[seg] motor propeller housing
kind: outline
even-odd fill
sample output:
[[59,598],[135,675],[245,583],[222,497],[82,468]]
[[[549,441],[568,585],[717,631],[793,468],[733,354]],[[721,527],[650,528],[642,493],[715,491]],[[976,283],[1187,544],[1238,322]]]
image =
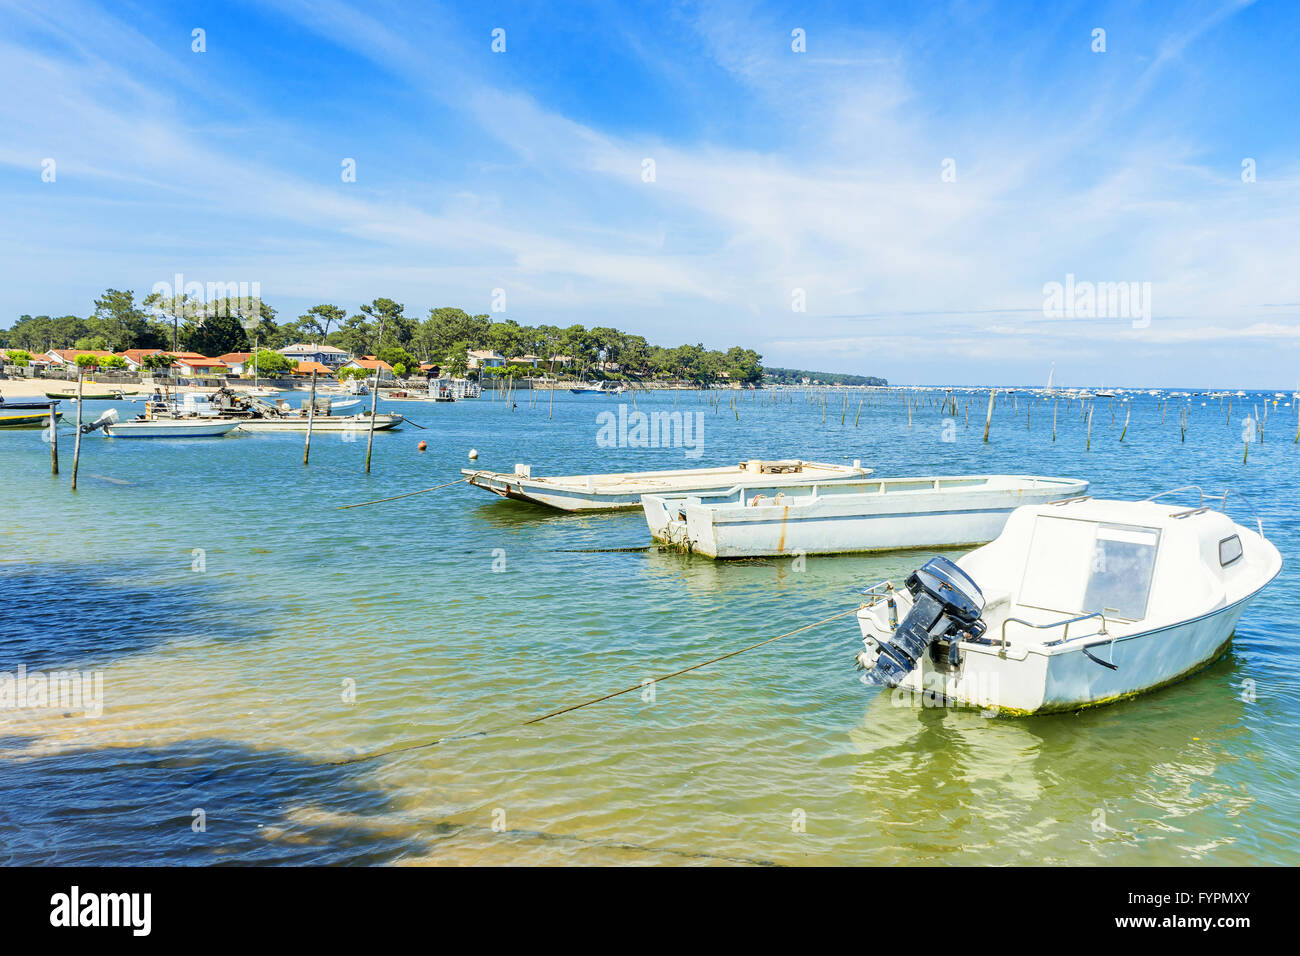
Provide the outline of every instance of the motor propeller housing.
[[81,433],[87,434],[117,423],[119,419],[119,414],[115,408],[110,408],[103,413],[92,423],[83,423],[81,427]]
[[865,678],[880,685],[897,686],[916,666],[922,655],[937,641],[948,641],[950,663],[960,663],[957,641],[981,636],[987,628],[980,618],[985,604],[983,594],[971,578],[954,563],[944,557],[934,557],[906,579],[906,586],[913,598],[912,609],[888,638],[873,641],[875,645],[857,656],[859,666],[865,670]]

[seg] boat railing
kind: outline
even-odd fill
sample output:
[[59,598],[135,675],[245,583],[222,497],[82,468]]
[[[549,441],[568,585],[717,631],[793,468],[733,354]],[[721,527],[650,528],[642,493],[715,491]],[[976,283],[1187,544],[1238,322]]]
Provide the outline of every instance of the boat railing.
[[1008,617],[1003,621],[1001,629],[1001,646],[1004,651],[1008,646],[1006,630],[1009,624],[1015,623],[1035,629],[1049,629],[1063,626],[1064,630],[1061,638],[1055,641],[1044,642],[1045,646],[1049,646],[1069,642],[1069,628],[1071,624],[1098,617],[1101,621],[1100,634],[1107,635],[1107,620],[1102,612],[1091,612],[1086,614],[1046,623],[1036,623],[1017,617]]
[[889,619],[889,625],[892,629],[898,626],[897,603],[895,596],[897,590],[890,580],[886,579],[859,591],[867,599],[864,603],[863,608],[871,608],[883,601],[888,601]]
[[866,588],[861,589],[860,593],[869,599],[868,606],[872,605],[892,595],[897,590],[889,579],[885,579]]
[[[1223,493],[1218,495],[1206,493],[1199,485],[1187,485],[1165,491],[1141,500],[1145,502],[1152,502],[1169,495],[1187,491],[1194,491],[1198,493],[1199,499],[1197,507],[1173,514],[1174,518],[1185,518],[1211,509],[1204,503],[1208,500],[1220,502],[1223,513],[1227,514],[1227,501],[1231,489],[1225,489]],[[1243,493],[1239,491],[1232,492],[1234,499],[1240,498],[1249,510],[1251,515],[1255,519],[1259,535],[1263,537],[1262,521],[1252,501]]]

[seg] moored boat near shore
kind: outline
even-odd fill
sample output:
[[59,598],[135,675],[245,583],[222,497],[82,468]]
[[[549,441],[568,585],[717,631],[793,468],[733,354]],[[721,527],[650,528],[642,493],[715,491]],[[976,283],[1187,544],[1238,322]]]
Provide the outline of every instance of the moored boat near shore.
[[978,545],[996,538],[1015,507],[1082,495],[1090,484],[1084,480],[1013,475],[901,477],[780,488],[746,484],[723,495],[645,495],[641,501],[653,539],[713,558],[884,551],[910,548]]
[[107,435],[114,438],[187,438],[222,437],[234,430],[240,423],[236,421],[207,418],[156,418],[152,419],[138,418],[130,420],[110,423],[103,426]]
[[733,466],[657,471],[543,477],[532,477],[530,465],[517,465],[514,474],[462,469],[470,484],[503,497],[539,504],[565,511],[582,511],[637,508],[645,494],[726,492],[748,481],[773,489],[816,483],[822,484],[858,480],[872,472],[856,460],[851,466],[796,460],[769,461],[755,459]]
[[[125,398],[124,390],[118,389],[114,391],[98,392],[88,392],[83,390],[83,394],[80,396],[82,401],[115,400]],[[44,392],[45,397],[54,400],[63,400],[76,401],[78,397],[75,389],[69,392],[53,391]]]
[[[244,432],[305,432],[308,427],[308,418],[306,414],[273,418],[252,418],[234,421],[238,430]],[[312,432],[364,432],[370,429],[370,416],[368,412],[354,415],[338,416],[315,416],[311,423]],[[385,431],[399,427],[405,420],[401,414],[380,414],[375,415],[374,431]]]
[[48,426],[52,409],[57,422],[62,416],[62,412],[57,409],[58,401],[8,401],[0,394],[0,429],[13,429],[36,428]]
[[1248,605],[1281,570],[1281,555],[1261,532],[1240,525],[1203,504],[1196,507],[1173,507],[1155,501],[1078,500],[1017,508],[998,539],[952,562],[937,557],[909,577],[903,589],[885,581],[868,589],[869,600],[857,614],[866,649],[856,658],[867,682],[933,695],[938,699],[1012,715],[1059,711],[1107,703],[1173,683],[1215,661],[1228,647],[1235,627]]
[[[48,426],[50,419],[50,407],[56,403],[0,404],[0,429],[40,428]],[[54,414],[56,422],[62,419],[62,411],[55,410]]]

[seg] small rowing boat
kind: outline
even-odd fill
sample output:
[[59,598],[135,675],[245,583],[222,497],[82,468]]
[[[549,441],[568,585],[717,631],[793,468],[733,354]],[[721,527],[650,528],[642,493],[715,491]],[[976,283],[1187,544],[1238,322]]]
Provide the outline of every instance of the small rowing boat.
[[[124,392],[120,389],[114,392],[83,392],[81,400],[86,401],[109,400],[116,400],[124,397]],[[44,393],[47,398],[54,400],[63,400],[76,401],[78,397],[75,391],[69,392],[52,392],[48,391]]]
[[852,466],[796,460],[771,461],[754,459],[735,466],[674,470],[545,477],[532,475],[530,465],[518,464],[514,473],[499,473],[462,469],[470,484],[505,498],[531,502],[564,511],[582,511],[637,508],[646,494],[698,494],[729,491],[745,480],[775,491],[803,485],[824,484],[859,480],[872,472],[855,460]]
[[1009,715],[1028,715],[1105,704],[1169,685],[1212,663],[1227,650],[1238,622],[1249,605],[1281,570],[1282,558],[1258,525],[1253,530],[1210,508],[1203,493],[1198,507],[1172,507],[1152,499],[1135,502],[1084,498],[1016,509],[996,540],[957,559],[934,558],[908,577],[903,589],[885,581],[863,591],[869,598],[857,614],[865,648],[856,658],[865,683],[898,688],[945,701]]
[[[0,429],[14,429],[39,428],[48,426],[50,421],[50,411],[57,403],[53,402],[41,403],[8,403],[0,402]],[[56,422],[62,418],[62,412],[55,410],[54,414]]]
[[717,495],[643,495],[642,504],[651,535],[656,540],[713,558],[886,551],[922,547],[973,546],[995,539],[1016,507],[1082,495],[1090,484],[1084,480],[1011,475],[986,476],[900,477],[775,488],[769,485],[744,483]]

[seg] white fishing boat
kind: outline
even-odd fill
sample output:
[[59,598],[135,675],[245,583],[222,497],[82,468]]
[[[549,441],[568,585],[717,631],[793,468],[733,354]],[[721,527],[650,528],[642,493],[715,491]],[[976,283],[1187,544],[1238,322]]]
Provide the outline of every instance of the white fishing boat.
[[645,494],[728,492],[746,481],[774,490],[816,483],[820,485],[858,480],[872,473],[856,459],[851,466],[796,460],[750,460],[735,466],[674,470],[544,477],[532,475],[531,465],[518,464],[514,473],[498,473],[468,469],[462,469],[470,484],[503,497],[540,504],[564,511],[580,511],[637,508]]
[[1228,649],[1234,629],[1247,606],[1280,571],[1282,558],[1258,525],[1255,531],[1206,506],[1204,493],[1198,507],[1172,507],[1155,499],[1136,502],[1084,498],[1016,509],[999,538],[953,562],[936,557],[908,578],[904,589],[885,581],[866,590],[869,599],[857,614],[866,649],[856,656],[864,681],[1009,715],[1028,715],[1105,704],[1173,683],[1212,663]]
[[240,424],[236,421],[207,418],[163,418],[147,419],[142,417],[103,425],[106,435],[115,438],[188,438],[221,437],[231,432]]
[[699,554],[716,558],[887,551],[910,548],[971,546],[995,539],[1016,507],[1083,495],[1089,487],[1085,480],[1032,476],[994,475],[980,476],[900,477],[776,488],[744,483],[719,495],[643,495],[642,505],[653,539]]
[[[299,414],[270,417],[241,419],[233,421],[240,431],[256,433],[273,432],[306,432],[309,420],[305,411]],[[370,414],[366,412],[353,415],[315,415],[311,421],[312,432],[340,432],[363,433],[370,430]],[[374,431],[384,431],[396,428],[404,422],[404,415],[376,413],[374,425]]]

